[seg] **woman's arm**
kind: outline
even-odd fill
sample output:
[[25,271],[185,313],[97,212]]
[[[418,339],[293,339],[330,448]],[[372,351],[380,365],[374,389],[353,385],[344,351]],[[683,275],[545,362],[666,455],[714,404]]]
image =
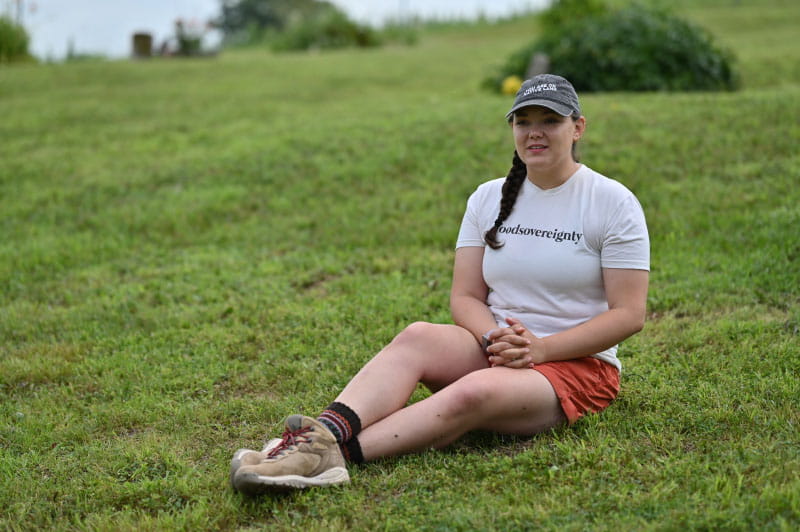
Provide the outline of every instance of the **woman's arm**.
[[450,300],[451,313],[455,324],[469,330],[480,344],[483,334],[497,327],[495,320],[486,303],[488,288],[483,278],[482,267],[484,248],[480,247],[463,247],[457,249],[455,255],[453,278]]
[[[559,360],[567,360],[592,355],[615,345],[640,331],[644,325],[647,301],[647,288],[650,276],[648,271],[610,268],[603,268],[603,282],[608,302],[608,310],[581,324],[565,331],[541,338],[536,337],[517,320],[512,318],[508,320],[510,329],[499,329],[492,334],[494,343],[491,349],[496,354],[488,359],[494,364],[517,368],[527,367],[530,363],[537,364]],[[519,336],[530,342],[527,347],[520,346]]]
[[644,326],[649,275],[648,271],[644,270],[603,268],[604,284],[609,310],[573,328],[542,338],[536,337],[522,327],[518,320],[510,320],[509,324],[518,335],[530,341],[528,348],[518,347],[515,337],[509,335],[503,336],[508,330],[503,328],[497,332],[496,342],[492,349],[503,355],[489,358],[493,363],[506,365],[510,367],[524,367],[530,363],[536,364],[550,361],[567,360],[595,354],[611,347],[641,330]]
[[[543,349],[539,355],[544,361],[563,360],[594,354],[609,348],[638,332],[643,328],[646,315],[646,305],[649,277],[649,272],[645,270],[603,268],[604,284],[609,310],[576,327],[542,339]],[[532,350],[534,357],[532,361],[536,363],[537,353]]]

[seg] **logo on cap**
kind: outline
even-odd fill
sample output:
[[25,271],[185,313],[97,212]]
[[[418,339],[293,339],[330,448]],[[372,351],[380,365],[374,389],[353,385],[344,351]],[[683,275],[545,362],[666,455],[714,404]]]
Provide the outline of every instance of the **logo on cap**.
[[556,85],[552,83],[547,83],[543,84],[532,86],[525,90],[522,96],[527,96],[531,94],[536,93],[547,91],[553,91],[557,92],[558,90]]

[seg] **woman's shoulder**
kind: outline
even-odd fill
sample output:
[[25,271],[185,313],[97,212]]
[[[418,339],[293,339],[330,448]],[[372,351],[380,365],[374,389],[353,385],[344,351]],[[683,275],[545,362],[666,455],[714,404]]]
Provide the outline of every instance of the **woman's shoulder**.
[[475,193],[481,192],[482,193],[488,193],[495,192],[502,189],[503,184],[506,178],[504,177],[499,177],[482,183],[476,188]]
[[506,177],[500,177],[502,178],[493,179],[480,184],[470,195],[470,201],[473,202],[494,201],[498,201],[502,194],[502,187]]
[[620,181],[606,176],[584,165],[581,170],[582,176],[580,182],[583,188],[591,189],[593,193],[611,198],[622,199],[630,197],[635,197],[632,191]]

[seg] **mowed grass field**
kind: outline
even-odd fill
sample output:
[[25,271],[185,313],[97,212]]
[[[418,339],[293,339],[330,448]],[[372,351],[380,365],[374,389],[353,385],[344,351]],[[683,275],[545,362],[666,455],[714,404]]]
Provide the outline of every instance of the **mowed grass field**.
[[283,417],[296,411],[315,416],[379,348],[412,320],[449,322],[448,298],[454,242],[467,196],[483,181],[506,174],[514,147],[503,116],[511,100],[481,91],[480,80],[539,30],[533,18],[493,24],[453,25],[424,30],[417,46],[327,53],[274,55],[260,50],[230,51],[213,59],[32,65],[0,70],[0,530],[797,530],[800,526],[800,48],[800,4],[790,1],[716,2],[680,10],[735,52],[743,88],[735,93],[587,94],[581,98],[589,126],[581,148],[583,162],[631,187],[646,210],[652,241],[652,277],[647,328],[620,347],[624,386],[618,400],[603,414],[531,439],[472,434],[445,451],[386,460],[351,469],[351,485],[251,500],[228,487],[228,463],[234,450],[278,434]]

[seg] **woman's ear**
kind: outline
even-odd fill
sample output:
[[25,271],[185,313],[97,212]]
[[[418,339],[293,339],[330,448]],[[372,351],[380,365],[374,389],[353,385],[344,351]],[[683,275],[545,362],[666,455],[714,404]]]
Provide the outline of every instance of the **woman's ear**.
[[586,121],[584,116],[580,116],[574,123],[574,128],[573,139],[575,142],[579,140],[585,132],[586,126]]

